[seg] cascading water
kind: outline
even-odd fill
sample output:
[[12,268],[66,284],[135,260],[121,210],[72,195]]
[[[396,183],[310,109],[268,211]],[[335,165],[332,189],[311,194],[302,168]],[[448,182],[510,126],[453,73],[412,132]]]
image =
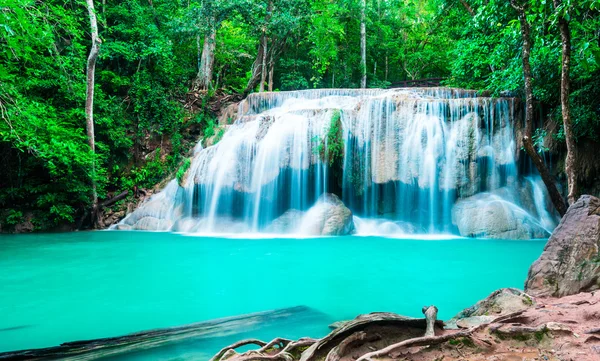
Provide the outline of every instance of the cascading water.
[[[539,187],[527,198],[517,191],[523,184],[515,163],[516,146],[513,128],[514,100],[510,98],[481,98],[476,92],[443,88],[424,89],[364,90],[334,89],[252,94],[239,105],[238,118],[216,145],[196,150],[184,184],[180,187],[175,179],[159,194],[126,218],[117,228],[168,230],[195,232],[305,232],[313,221],[320,222],[318,230],[343,217],[335,212],[329,213],[327,205],[346,208],[334,196],[323,199],[322,194],[336,193],[355,216],[353,225],[344,229],[350,232],[356,227],[357,233],[450,233],[496,237],[513,236],[521,238],[543,236],[554,216],[539,212],[538,204],[545,196]],[[472,206],[487,196],[502,199],[507,224],[495,225],[485,219],[474,225],[463,222]],[[535,212],[528,212],[528,199],[534,199]]]

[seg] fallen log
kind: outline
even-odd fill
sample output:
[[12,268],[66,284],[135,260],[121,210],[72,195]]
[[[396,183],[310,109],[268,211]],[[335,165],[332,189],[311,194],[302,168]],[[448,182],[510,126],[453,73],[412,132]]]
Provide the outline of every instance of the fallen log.
[[[58,346],[46,348],[15,351],[0,353],[0,360],[62,359],[77,356],[79,360],[91,360],[109,356],[113,356],[129,352],[150,349],[177,342],[206,338],[210,338],[220,335],[241,332],[258,324],[267,325],[276,322],[281,322],[291,317],[322,317],[321,313],[304,306],[298,306],[279,310],[261,312],[206,321],[175,327],[144,331],[121,336],[63,343]],[[261,340],[256,340],[259,346],[263,346],[267,343],[260,344]]]
[[107,207],[125,198],[130,193],[126,190],[124,191],[118,195],[111,198],[100,203],[98,207],[100,209]]

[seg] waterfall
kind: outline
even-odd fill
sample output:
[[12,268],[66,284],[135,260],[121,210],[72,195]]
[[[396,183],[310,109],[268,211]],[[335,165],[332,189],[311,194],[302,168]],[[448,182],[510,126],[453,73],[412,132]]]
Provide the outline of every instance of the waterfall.
[[549,196],[547,195],[547,191],[540,176],[531,176],[526,178],[530,184],[533,190],[532,194],[533,194],[535,209],[543,227],[550,232],[557,226],[556,217],[551,214],[548,210],[551,206],[548,204],[549,200]]
[[[253,94],[239,104],[238,117],[218,143],[209,147],[196,149],[184,184],[180,186],[173,180],[165,190],[123,220],[121,228],[154,229],[193,232],[265,232],[283,214],[295,223],[294,229],[301,231],[306,220],[295,219],[311,215],[308,211],[324,193],[335,193],[352,212],[358,233],[447,233],[464,234],[461,223],[456,221],[456,204],[484,195],[519,189],[520,180],[515,161],[516,145],[513,127],[515,108],[514,99],[479,97],[476,91],[444,88],[419,88],[415,89],[329,89]],[[552,217],[537,208],[545,196],[534,187],[536,216],[526,212],[532,224],[550,226]],[[526,209],[521,196],[502,198],[520,209]],[[290,217],[290,210],[304,212]],[[144,218],[155,218],[162,221],[149,221]],[[519,211],[511,217],[522,217]]]

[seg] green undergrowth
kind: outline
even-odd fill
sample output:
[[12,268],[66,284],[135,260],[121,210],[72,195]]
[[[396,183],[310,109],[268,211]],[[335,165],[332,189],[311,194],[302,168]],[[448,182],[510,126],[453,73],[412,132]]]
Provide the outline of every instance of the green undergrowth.
[[184,176],[190,167],[192,161],[188,158],[186,158],[183,163],[179,168],[177,171],[176,176],[179,185],[183,185]]

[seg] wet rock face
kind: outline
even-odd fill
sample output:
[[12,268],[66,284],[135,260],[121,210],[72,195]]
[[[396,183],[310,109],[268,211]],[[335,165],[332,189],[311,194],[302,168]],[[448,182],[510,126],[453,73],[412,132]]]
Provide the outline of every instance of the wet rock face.
[[482,193],[459,201],[453,206],[452,213],[452,221],[457,227],[461,236],[474,237],[483,237],[501,239],[520,239],[543,238],[548,236],[548,232],[542,227],[540,223],[524,210],[505,200],[498,195],[487,193]]
[[314,206],[305,212],[294,209],[287,210],[284,214],[277,218],[267,227],[266,231],[273,233],[294,233],[306,235],[319,236],[348,235],[355,233],[355,226],[352,213],[336,195],[327,193],[321,196],[317,201]]
[[[320,197],[316,204],[307,213],[301,225],[301,230],[307,229],[311,229],[311,234],[315,234],[327,236],[334,235],[348,235],[354,233],[355,229],[352,213],[336,195],[327,193]],[[305,229],[304,226],[309,226]],[[310,223],[310,226],[306,223]]]
[[536,296],[549,296],[560,297],[600,289],[600,199],[589,195],[583,195],[576,203],[571,206],[550,238],[541,256],[531,266],[525,286],[527,292]]

